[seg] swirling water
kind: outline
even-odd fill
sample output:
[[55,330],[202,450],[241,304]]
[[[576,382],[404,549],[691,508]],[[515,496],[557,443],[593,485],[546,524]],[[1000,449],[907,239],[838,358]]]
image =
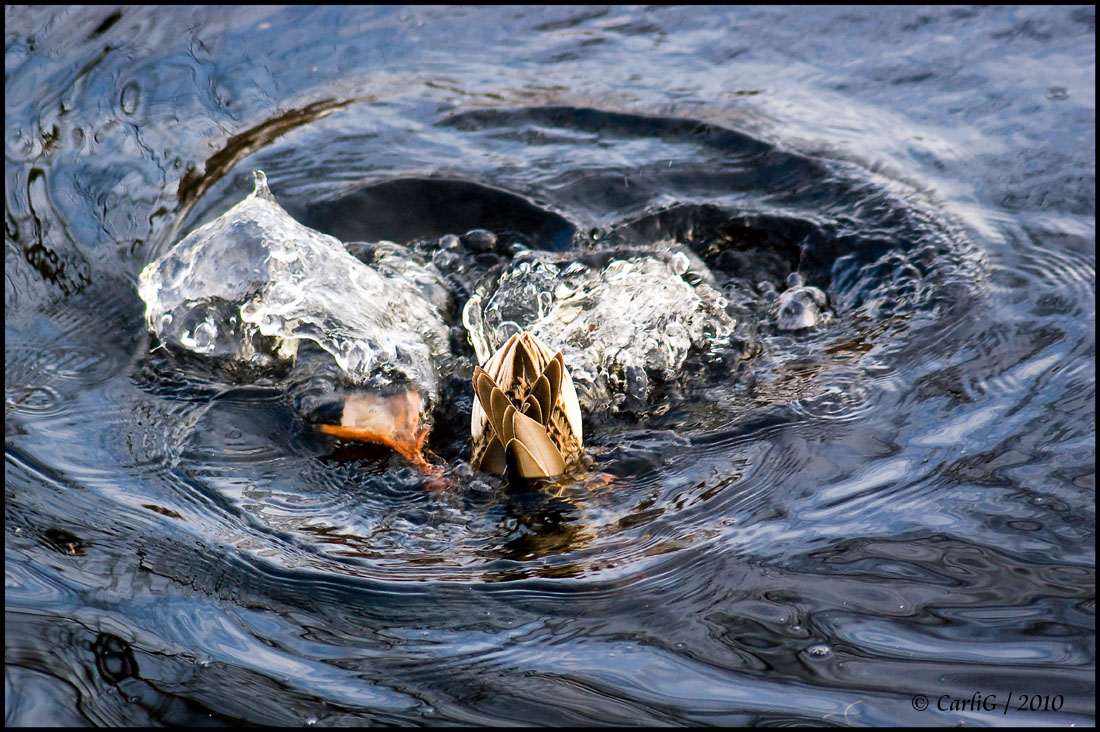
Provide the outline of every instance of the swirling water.
[[[6,722],[10,724],[750,724],[1078,724],[1095,722],[1095,227],[1094,10],[1090,8],[528,8],[7,8],[6,13],[5,431],[6,435]],[[668,394],[668,409],[588,416],[588,452],[612,482],[582,480],[558,496],[513,492],[467,466],[472,348],[449,381],[431,440],[454,485],[435,492],[398,455],[335,444],[302,420],[279,387],[225,382],[202,363],[170,358],[147,337],[136,277],[149,261],[245,196],[256,168],[300,221],[348,242],[397,240],[452,268],[478,274],[519,245],[561,254],[674,242],[703,259],[757,348],[726,372],[701,368]],[[767,320],[793,272],[827,294],[834,318],[809,330],[783,331]],[[1009,693],[1060,699],[1054,707],[1002,710]],[[996,694],[998,710],[936,704]]]

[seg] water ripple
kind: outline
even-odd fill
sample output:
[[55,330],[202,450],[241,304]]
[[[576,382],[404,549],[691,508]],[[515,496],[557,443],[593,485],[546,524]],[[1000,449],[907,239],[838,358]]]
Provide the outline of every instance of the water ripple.
[[[8,8],[6,19],[6,680],[8,724],[178,725],[657,724],[1094,724],[1095,430],[1094,12],[1089,8],[627,8],[99,8]],[[442,237],[484,227],[498,236],[503,254],[471,253],[452,283],[457,293],[520,246],[581,253],[676,243],[703,260],[743,333],[745,359],[716,362],[689,355],[683,384],[645,414],[591,415],[585,424],[593,470],[551,490],[523,492],[468,467],[469,382],[460,377],[430,439],[451,488],[436,492],[400,455],[337,443],[305,423],[277,383],[240,384],[211,365],[150,349],[133,280],[150,259],[242,196],[256,167],[300,219],[349,240],[395,239],[430,258]],[[968,698],[976,691],[1064,696],[1060,712],[915,712],[912,696]],[[792,274],[825,292],[830,317],[801,331],[779,331],[773,311]]]

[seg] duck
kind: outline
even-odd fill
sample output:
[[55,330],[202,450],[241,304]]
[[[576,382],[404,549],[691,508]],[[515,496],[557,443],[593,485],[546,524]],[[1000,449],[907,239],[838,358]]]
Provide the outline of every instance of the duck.
[[430,431],[428,424],[422,419],[424,409],[420,393],[414,389],[404,389],[388,395],[367,391],[350,393],[344,400],[339,424],[317,424],[318,429],[325,434],[345,440],[373,443],[388,447],[404,457],[412,464],[426,473],[433,474],[437,471],[424,457],[424,445]]
[[432,472],[422,452],[431,426],[431,411],[440,399],[441,374],[449,372],[452,362],[445,313],[450,295],[439,273],[396,243],[383,242],[373,247],[370,264],[351,254],[342,241],[299,223],[275,200],[263,171],[254,171],[254,191],[216,219],[197,228],[145,267],[139,278],[139,294],[145,302],[147,327],[170,352],[185,352],[214,360],[231,382],[259,377],[285,384],[295,409],[321,432],[340,439],[369,442],[389,447],[426,472]]
[[561,352],[554,353],[532,333],[522,330],[512,334],[482,366],[475,366],[473,372],[474,397],[471,418],[471,467],[499,475],[526,480],[554,478],[583,464],[584,458],[582,417],[577,393]]

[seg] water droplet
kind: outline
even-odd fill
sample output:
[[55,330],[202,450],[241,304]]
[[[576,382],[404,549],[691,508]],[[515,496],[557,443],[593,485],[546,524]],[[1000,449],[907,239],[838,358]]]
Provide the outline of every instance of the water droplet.
[[490,251],[495,246],[497,239],[496,235],[492,232],[482,229],[475,229],[465,233],[462,237],[470,248],[475,251],[482,252]]
[[200,352],[206,352],[212,349],[217,336],[217,327],[210,320],[206,320],[196,326],[191,336],[191,340],[193,344],[193,350]]
[[831,653],[831,648],[827,645],[823,644],[819,644],[809,647],[807,650],[808,655],[818,659],[828,657]]
[[1047,100],[1060,101],[1067,99],[1069,96],[1069,91],[1065,87],[1059,86],[1053,86],[1048,88],[1046,95]]

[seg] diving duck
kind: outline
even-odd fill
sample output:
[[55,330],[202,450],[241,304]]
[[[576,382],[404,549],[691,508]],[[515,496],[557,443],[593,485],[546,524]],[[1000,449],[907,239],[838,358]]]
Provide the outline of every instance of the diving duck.
[[475,394],[471,419],[472,446],[471,465],[488,472],[528,479],[555,477],[580,464],[584,458],[581,414],[577,394],[560,351],[554,354],[530,332],[522,331],[512,335],[482,367],[475,366],[473,376]]
[[428,432],[431,410],[439,398],[441,375],[454,369],[446,317],[452,295],[433,265],[420,262],[403,247],[388,242],[373,246],[370,265],[349,253],[341,241],[296,222],[276,201],[261,170],[254,173],[255,191],[216,219],[194,230],[141,271],[138,292],[146,304],[146,320],[149,328],[169,350],[197,354],[214,361],[231,380],[283,380],[298,412],[324,432],[343,439],[367,441],[389,446],[423,469],[428,466],[421,453]]

